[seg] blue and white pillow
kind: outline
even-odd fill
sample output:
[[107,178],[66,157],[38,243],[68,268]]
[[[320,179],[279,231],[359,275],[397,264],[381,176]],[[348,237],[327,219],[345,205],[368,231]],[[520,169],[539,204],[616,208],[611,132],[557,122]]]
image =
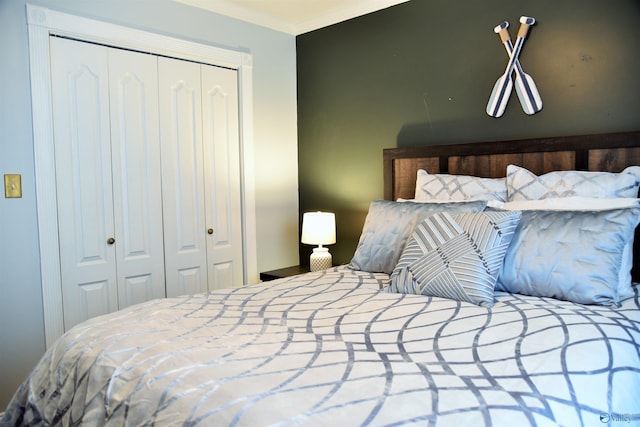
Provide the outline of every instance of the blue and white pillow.
[[526,169],[515,165],[508,165],[506,178],[507,196],[507,201],[530,200],[569,197],[612,198],[616,197],[632,198],[637,197],[640,181],[639,172],[640,168],[636,166],[629,167],[620,173],[577,171],[559,171],[551,172],[538,176]]
[[390,278],[389,292],[405,293],[443,297],[489,307],[494,305],[494,288],[496,280],[503,264],[503,260],[520,218],[520,212],[510,211],[487,211],[478,213],[451,214],[447,212],[436,213],[422,221],[414,230]]
[[431,174],[420,168],[417,173],[415,196],[415,201],[459,201],[482,200],[503,202],[507,200],[507,190],[505,178],[483,178],[465,175],[435,174]]

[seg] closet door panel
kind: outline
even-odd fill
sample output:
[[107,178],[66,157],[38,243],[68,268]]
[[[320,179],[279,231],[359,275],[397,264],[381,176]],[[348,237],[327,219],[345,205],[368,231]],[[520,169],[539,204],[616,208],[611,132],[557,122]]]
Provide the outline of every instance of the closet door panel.
[[114,236],[109,114],[108,66],[106,48],[59,38],[51,38],[51,64],[57,199],[60,242],[60,257],[65,330],[90,317],[117,310],[117,292],[114,245],[108,244],[108,239]]
[[165,297],[160,145],[159,136],[157,58],[151,55],[116,49],[108,49],[109,61],[112,163],[114,196],[114,217],[115,221],[119,308],[124,307],[151,299]]
[[167,287],[167,297],[206,291],[206,237],[204,194],[204,184],[202,164],[202,125],[200,68],[198,64],[166,58],[158,58],[160,121],[162,166],[163,202],[165,250],[165,264]]
[[202,69],[204,162],[206,219],[208,229],[214,232],[207,237],[208,270],[209,290],[243,285],[242,246],[240,160],[239,121],[237,71],[213,66],[202,65]]

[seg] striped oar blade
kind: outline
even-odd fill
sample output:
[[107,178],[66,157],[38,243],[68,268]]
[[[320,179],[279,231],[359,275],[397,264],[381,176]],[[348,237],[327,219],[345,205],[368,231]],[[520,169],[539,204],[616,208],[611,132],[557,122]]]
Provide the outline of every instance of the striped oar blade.
[[520,50],[524,39],[518,38],[511,58],[503,75],[499,77],[494,86],[488,102],[486,111],[489,116],[496,117],[501,117],[505,111],[512,89],[513,84],[511,75]]
[[502,116],[511,93],[513,85],[511,75],[505,73],[495,83],[490,97],[486,109],[487,114],[494,117],[498,117]]
[[535,114],[541,110],[543,105],[541,98],[536,85],[532,77],[523,71],[519,63],[516,66],[516,91],[524,112],[529,115]]

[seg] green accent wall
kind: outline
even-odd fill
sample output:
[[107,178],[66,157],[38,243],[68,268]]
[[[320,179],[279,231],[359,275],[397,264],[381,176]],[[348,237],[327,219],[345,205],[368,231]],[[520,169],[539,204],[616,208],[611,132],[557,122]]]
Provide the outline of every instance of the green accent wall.
[[[335,264],[348,263],[353,255],[370,201],[383,197],[382,148],[527,138],[640,130],[640,2],[636,0],[538,0],[534,2],[519,0],[452,1],[448,0],[413,0],[384,10],[301,35],[297,37],[298,120],[300,216],[306,211],[323,210],[336,212],[338,243],[330,247]],[[543,111],[531,116],[524,114],[514,91],[502,118],[488,117],[485,109],[492,87],[507,65],[508,56],[493,28],[504,20],[509,21],[511,38],[515,41],[521,15],[534,16],[537,21],[524,44],[520,58],[523,69],[535,79],[544,104]],[[300,245],[301,262],[307,261],[312,247]]]

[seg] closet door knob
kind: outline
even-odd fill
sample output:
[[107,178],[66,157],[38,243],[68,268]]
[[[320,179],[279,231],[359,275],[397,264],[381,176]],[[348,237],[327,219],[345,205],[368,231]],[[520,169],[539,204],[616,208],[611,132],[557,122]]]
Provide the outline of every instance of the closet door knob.
[[211,235],[212,233],[213,235],[214,230],[212,228],[208,228],[207,233]]
[[111,245],[115,243],[115,239],[113,237],[109,237],[107,240],[107,242],[110,246]]

